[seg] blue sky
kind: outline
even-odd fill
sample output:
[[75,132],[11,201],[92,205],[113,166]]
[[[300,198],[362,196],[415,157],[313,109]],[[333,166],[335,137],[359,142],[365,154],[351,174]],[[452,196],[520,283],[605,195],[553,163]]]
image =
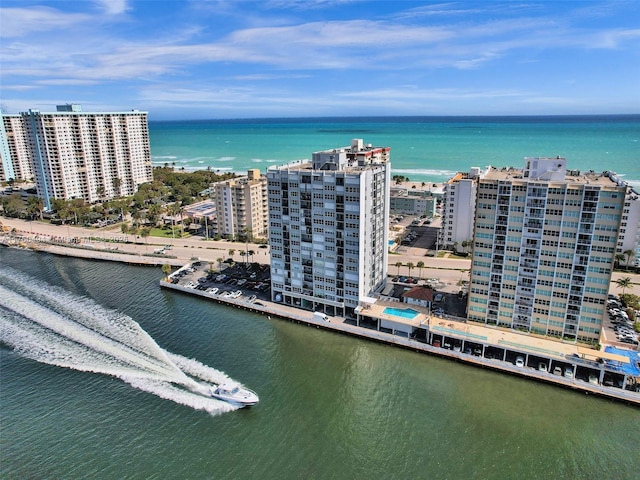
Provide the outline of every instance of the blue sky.
[[640,1],[462,1],[458,2],[326,0],[198,1],[75,0],[61,1],[2,0],[0,11],[0,103],[8,114],[30,109],[53,110],[59,103],[81,103],[85,111],[147,110],[152,120],[179,119],[386,115],[494,115],[640,113]]

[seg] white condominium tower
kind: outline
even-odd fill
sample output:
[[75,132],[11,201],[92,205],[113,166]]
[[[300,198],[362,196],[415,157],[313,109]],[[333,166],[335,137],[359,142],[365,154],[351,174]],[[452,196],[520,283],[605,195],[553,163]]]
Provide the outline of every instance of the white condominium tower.
[[444,184],[444,195],[442,205],[442,220],[439,239],[441,247],[450,249],[467,241],[471,242],[473,237],[473,231],[477,185],[478,181],[485,174],[480,168],[474,167],[468,173],[459,172]]
[[[138,111],[109,113],[105,112],[84,112],[76,105],[58,106],[56,113],[33,110],[16,115],[3,115],[2,143],[3,165],[9,161],[12,165],[13,173],[26,180],[31,176],[35,182],[38,195],[43,198],[46,209],[51,209],[51,199],[82,199],[89,203],[119,196],[133,195],[140,184],[152,181],[152,170],[148,130],[147,113]],[[11,158],[4,158],[6,151]],[[30,164],[30,171],[25,167]]]
[[2,115],[2,121],[0,121],[0,182],[5,182],[10,180],[23,181],[30,181],[34,178],[28,139],[26,135],[26,131],[23,127],[24,121],[21,115]]
[[390,182],[390,148],[364,145],[362,139],[354,139],[350,146],[313,153],[312,161],[268,168],[269,237],[271,249],[271,262],[272,300],[278,302],[328,314],[355,318],[354,311],[360,300],[382,289],[386,283],[387,270],[389,190]]
[[478,183],[473,259],[468,308],[468,320],[575,342],[598,342],[605,312],[626,188],[612,181],[607,174],[583,173],[566,170],[565,158],[526,158],[524,170],[508,168],[499,169],[491,168]]
[[211,195],[216,207],[216,217],[213,227],[214,233],[231,238],[241,236],[248,233],[252,238],[266,238],[268,221],[267,198],[267,181],[265,176],[261,176],[259,169],[250,169],[246,177],[239,177],[216,183],[211,186]]

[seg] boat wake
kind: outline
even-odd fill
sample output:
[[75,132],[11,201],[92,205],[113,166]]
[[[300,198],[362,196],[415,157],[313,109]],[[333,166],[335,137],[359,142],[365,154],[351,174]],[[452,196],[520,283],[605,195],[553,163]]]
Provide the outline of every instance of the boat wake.
[[100,373],[118,378],[139,389],[192,408],[215,414],[236,410],[238,406],[212,398],[208,394],[209,383],[219,384],[232,380],[222,372],[195,360],[171,353],[163,349],[131,318],[119,312],[106,309],[92,300],[48,284],[10,268],[4,266],[0,272],[0,341],[21,355],[39,362],[86,372]]

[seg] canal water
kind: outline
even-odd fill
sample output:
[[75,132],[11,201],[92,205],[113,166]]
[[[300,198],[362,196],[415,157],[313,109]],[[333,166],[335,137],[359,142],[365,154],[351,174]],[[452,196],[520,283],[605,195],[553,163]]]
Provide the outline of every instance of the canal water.
[[[0,247],[0,409],[2,415],[0,477],[8,479],[38,478],[169,479],[174,478],[259,479],[421,479],[568,479],[638,479],[637,453],[640,449],[640,410],[588,395],[283,321],[267,318],[159,288],[160,269],[60,257]],[[184,371],[197,382],[228,376],[257,391],[261,403],[250,409],[234,409],[198,394],[181,378]],[[51,333],[58,321],[67,326]]]

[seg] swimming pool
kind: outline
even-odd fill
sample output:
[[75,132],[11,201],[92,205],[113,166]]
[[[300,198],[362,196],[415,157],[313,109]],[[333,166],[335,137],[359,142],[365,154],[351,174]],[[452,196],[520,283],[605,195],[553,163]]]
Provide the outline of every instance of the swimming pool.
[[391,307],[386,307],[382,312],[387,315],[400,317],[408,319],[413,319],[420,313],[410,308],[406,309],[402,309]]

